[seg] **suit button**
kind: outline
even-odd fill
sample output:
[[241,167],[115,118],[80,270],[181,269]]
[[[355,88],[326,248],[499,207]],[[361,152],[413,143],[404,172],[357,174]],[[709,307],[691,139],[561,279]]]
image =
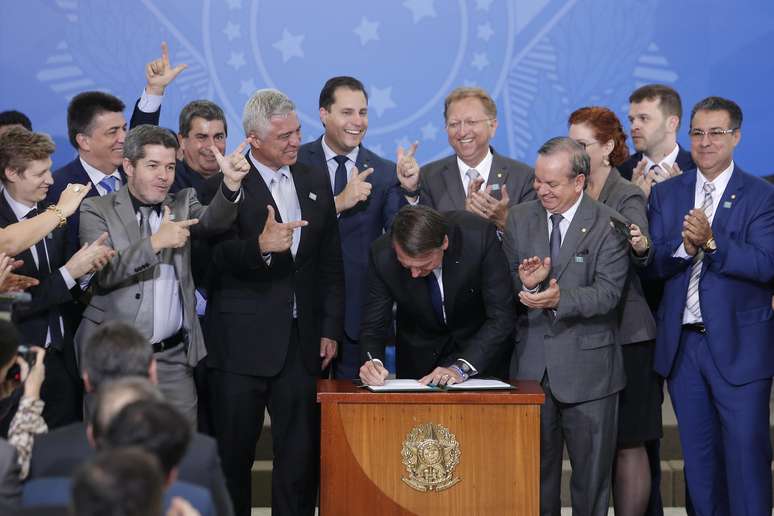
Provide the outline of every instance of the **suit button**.
[[140,293],[136,293],[135,295],[135,299],[139,299],[138,300],[141,298],[141,294]]

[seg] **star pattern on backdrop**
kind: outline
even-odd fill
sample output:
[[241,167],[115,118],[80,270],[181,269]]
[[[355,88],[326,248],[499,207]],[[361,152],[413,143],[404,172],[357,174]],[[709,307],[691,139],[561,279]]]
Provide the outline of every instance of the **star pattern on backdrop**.
[[365,46],[369,41],[375,41],[380,39],[378,34],[379,22],[375,22],[369,21],[365,16],[360,20],[360,24],[352,31],[360,37],[361,46]]
[[289,32],[287,28],[284,28],[281,39],[274,43],[272,46],[276,49],[281,52],[282,56],[283,62],[287,62],[291,58],[295,57],[304,58],[304,53],[301,47],[304,39],[304,35],[294,35]]
[[434,8],[433,3],[434,0],[405,0],[402,5],[411,11],[413,18],[413,24],[417,23],[426,17],[433,18],[437,17],[437,14]]
[[427,140],[435,140],[437,134],[439,130],[432,122],[429,122],[421,128],[422,139]]
[[246,64],[243,52],[232,52],[227,64],[231,66],[234,70],[238,70]]
[[488,22],[484,24],[478,25],[477,30],[477,37],[487,42],[488,42],[491,37],[494,33],[490,23]]
[[377,116],[381,117],[386,110],[397,107],[397,105],[391,97],[392,91],[392,87],[380,88],[372,85],[369,97],[369,104],[371,108],[376,111]]
[[240,37],[241,33],[240,26],[229,21],[226,26],[223,30],[224,35],[225,34],[229,41],[233,41],[235,39]]
[[488,59],[485,53],[481,52],[482,53],[475,53],[472,62],[470,64],[480,72],[490,64]]

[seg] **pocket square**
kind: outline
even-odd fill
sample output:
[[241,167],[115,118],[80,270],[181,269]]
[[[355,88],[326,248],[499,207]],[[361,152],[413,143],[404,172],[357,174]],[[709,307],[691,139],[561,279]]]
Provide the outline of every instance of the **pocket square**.
[[315,193],[311,192],[309,193],[309,197],[312,201],[316,201],[317,197],[317,195]]

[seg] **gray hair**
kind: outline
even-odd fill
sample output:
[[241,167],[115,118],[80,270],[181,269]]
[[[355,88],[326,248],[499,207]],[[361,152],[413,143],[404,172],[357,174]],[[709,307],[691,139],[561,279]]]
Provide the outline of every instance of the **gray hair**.
[[291,112],[295,111],[295,104],[283,93],[278,90],[269,88],[256,91],[247,102],[244,108],[243,115],[243,127],[246,135],[253,133],[260,135],[265,135],[268,130],[270,123],[272,117],[282,117],[286,116]]
[[542,156],[551,156],[559,153],[564,152],[569,154],[571,170],[570,177],[576,177],[582,174],[588,178],[590,170],[590,158],[583,146],[572,139],[567,137],[554,137],[545,142],[538,151],[538,154]]
[[201,118],[207,121],[213,121],[217,120],[222,122],[224,126],[224,131],[227,135],[228,131],[226,118],[222,109],[216,104],[208,100],[201,99],[189,102],[181,111],[179,117],[179,133],[184,137],[188,137],[191,127],[192,120],[197,117]]
[[124,157],[134,164],[145,157],[145,151],[144,147],[147,145],[160,145],[166,148],[170,148],[177,151],[179,144],[176,137],[170,130],[157,126],[144,124],[135,127],[128,132],[124,144],[123,153]]

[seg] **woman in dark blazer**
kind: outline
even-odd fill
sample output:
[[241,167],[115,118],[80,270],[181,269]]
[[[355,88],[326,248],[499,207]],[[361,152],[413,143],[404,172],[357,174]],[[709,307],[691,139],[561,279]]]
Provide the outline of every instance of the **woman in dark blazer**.
[[613,489],[616,516],[631,515],[641,516],[647,508],[651,487],[651,477],[645,441],[661,438],[661,401],[660,384],[652,366],[656,332],[655,322],[644,295],[636,268],[646,266],[649,256],[649,248],[646,198],[640,189],[622,177],[616,167],[628,158],[625,133],[619,120],[613,112],[603,107],[584,107],[573,112],[569,119],[569,137],[585,147],[591,162],[591,170],[586,183],[586,194],[617,211],[631,227],[631,267],[621,306],[618,340],[622,347],[627,384],[619,397],[618,449],[614,464]]

